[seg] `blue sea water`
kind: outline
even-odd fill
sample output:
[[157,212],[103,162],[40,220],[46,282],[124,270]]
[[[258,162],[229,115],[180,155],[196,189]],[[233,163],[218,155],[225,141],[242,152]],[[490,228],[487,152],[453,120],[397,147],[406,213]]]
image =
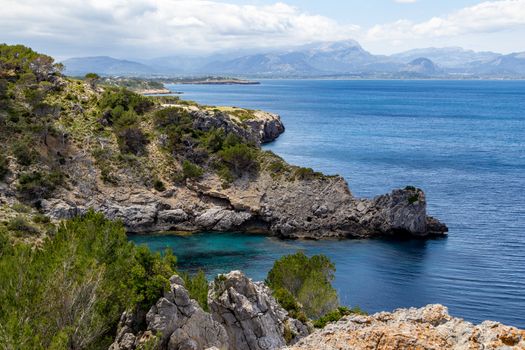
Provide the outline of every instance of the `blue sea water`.
[[337,265],[335,285],[344,304],[357,305],[370,312],[435,303],[447,304],[452,314],[474,322],[490,319],[525,328],[525,81],[388,81],[264,80],[260,86],[226,86],[174,85],[171,90],[184,92],[184,98],[211,105],[232,105],[275,112],[281,115],[287,131],[276,141],[265,146],[292,163],[344,176],[355,196],[372,197],[398,187],[412,185],[423,188],[427,192],[428,212],[448,225],[451,230],[447,239],[394,241],[390,240],[286,241],[260,236],[230,233],[204,233],[187,237],[160,236],[130,237],[136,243],[145,243],[155,249],[172,248],[179,259],[181,269],[192,271],[203,269],[210,275],[240,268],[256,279],[263,279],[275,259],[285,254],[301,249],[310,254],[322,253],[328,255]]

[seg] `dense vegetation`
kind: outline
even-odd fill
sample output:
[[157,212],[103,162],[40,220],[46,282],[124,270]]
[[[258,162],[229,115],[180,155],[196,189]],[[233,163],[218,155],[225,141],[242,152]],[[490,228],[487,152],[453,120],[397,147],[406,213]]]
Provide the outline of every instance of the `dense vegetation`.
[[148,309],[169,285],[169,278],[174,272],[176,259],[168,252],[163,255],[151,253],[147,248],[135,246],[127,240],[123,226],[119,223],[107,220],[100,214],[90,212],[84,216],[65,222],[59,226],[52,238],[48,238],[39,250],[23,244],[11,244],[5,232],[0,232],[0,296],[2,303],[0,310],[0,343],[9,349],[66,348],[74,349],[105,348],[112,339],[121,313],[127,309]]
[[309,318],[317,318],[333,310],[339,306],[338,296],[336,291],[331,284],[334,278],[335,268],[334,264],[325,256],[321,255],[316,255],[309,258],[302,251],[295,254],[285,256],[275,262],[274,266],[269,272],[266,282],[273,291],[276,297],[283,305],[287,309],[299,313],[304,312]]
[[[239,178],[256,175],[260,171],[268,171],[274,176],[285,176],[290,179],[314,179],[320,175],[309,169],[290,167],[280,158],[259,148],[232,132],[220,127],[201,130],[194,127],[194,116],[182,106],[192,104],[172,97],[149,98],[120,87],[107,87],[96,74],[87,74],[84,81],[67,78],[61,75],[62,65],[54,63],[51,57],[39,54],[24,46],[0,45],[0,182],[8,179],[19,203],[1,206],[0,215],[0,345],[8,349],[105,349],[114,337],[120,314],[126,310],[148,310],[169,285],[169,277],[175,273],[176,258],[168,252],[162,255],[150,252],[147,248],[135,246],[127,241],[122,223],[106,220],[101,214],[89,212],[84,216],[66,221],[57,226],[47,217],[39,213],[41,200],[76,181],[67,170],[71,157],[83,154],[98,167],[101,180],[108,186],[118,185],[123,180],[140,181],[158,191],[164,191],[167,183],[180,184],[188,180],[197,181],[214,172],[227,184]],[[268,281],[279,301],[294,315],[305,320],[307,316],[315,318],[338,309],[337,295],[331,285],[335,268],[325,257],[296,254],[278,261],[268,276]],[[206,310],[208,285],[203,272],[194,276],[182,275],[191,296]],[[241,121],[250,118],[250,111],[234,110],[233,114]],[[176,106],[165,108],[161,105],[175,102]],[[212,113],[226,113],[219,109]]]
[[315,255],[309,258],[302,251],[291,255],[284,256],[275,262],[265,281],[272,290],[275,298],[294,318],[305,321],[309,318],[314,319],[314,327],[323,328],[327,323],[336,321],[344,316],[352,314],[366,314],[358,307],[350,309],[340,305],[336,291],[331,284],[334,278],[335,266],[325,255]]

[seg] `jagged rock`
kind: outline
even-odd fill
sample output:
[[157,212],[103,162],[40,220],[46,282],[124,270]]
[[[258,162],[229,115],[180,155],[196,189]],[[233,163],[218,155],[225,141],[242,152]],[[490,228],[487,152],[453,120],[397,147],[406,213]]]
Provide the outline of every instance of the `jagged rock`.
[[360,350],[375,349],[379,350],[438,349],[468,350],[479,349],[491,350],[500,349],[525,349],[525,331],[490,321],[486,321],[479,325],[474,325],[461,319],[452,317],[448,313],[448,309],[441,305],[429,305],[422,308],[399,309],[392,313],[384,312],[378,313],[371,316],[348,316],[335,323],[327,325],[324,329],[315,332],[287,349],[292,350]]
[[211,285],[208,296],[208,303],[214,319],[223,325],[228,334],[230,349],[271,350],[280,348],[286,345],[285,332],[290,331],[294,337],[289,341],[292,343],[308,334],[308,328],[299,321],[288,317],[287,313],[276,301],[271,295],[269,288],[262,283],[254,283],[240,271],[233,271],[228,274],[218,276]]
[[227,231],[238,227],[251,218],[252,214],[245,212],[239,212],[222,208],[211,208],[204,212],[195,219],[195,223],[196,225],[205,229],[211,229],[217,231]]
[[174,275],[170,280],[170,289],[148,312],[145,317],[146,329],[140,330],[136,328],[139,323],[136,316],[126,313],[122,316],[115,342],[111,345],[110,350],[133,350],[148,339],[158,338],[160,349],[171,350],[202,350],[214,347],[225,349],[228,345],[228,337],[225,329],[200,307],[196,301],[190,298],[188,291],[184,287],[182,279]]
[[278,115],[266,112],[256,111],[255,114],[256,118],[247,120],[244,122],[256,133],[258,133],[258,137],[261,143],[267,143],[273,141],[281,134],[286,130]]

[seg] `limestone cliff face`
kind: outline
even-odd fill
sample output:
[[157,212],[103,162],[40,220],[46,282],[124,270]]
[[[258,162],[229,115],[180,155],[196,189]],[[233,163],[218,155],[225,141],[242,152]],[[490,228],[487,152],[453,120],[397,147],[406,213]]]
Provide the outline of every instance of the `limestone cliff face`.
[[441,305],[428,305],[422,308],[399,309],[393,312],[382,312],[369,316],[351,315],[310,334],[310,327],[297,320],[289,317],[272,296],[270,290],[261,282],[253,282],[240,271],[233,271],[228,274],[219,276],[210,285],[208,300],[210,313],[203,311],[196,301],[192,300],[181,279],[177,276],[172,276],[170,290],[144,315],[123,313],[116,338],[109,350],[136,350],[154,340],[160,350],[202,350],[206,349],[239,350],[364,350],[372,349],[387,350],[451,349],[456,350],[496,350],[525,349],[525,331],[490,321],[475,325],[449,315],[447,308]]
[[293,344],[310,333],[308,327],[299,321],[289,317],[287,312],[273,298],[269,289],[262,283],[254,283],[239,271],[233,271],[228,274],[219,276],[210,286],[208,301],[210,308],[210,313],[204,311],[190,296],[179,276],[172,276],[170,289],[145,315],[123,313],[116,338],[109,350],[134,350],[153,340],[157,343],[156,349],[167,350],[201,350],[213,348],[227,350],[277,350],[289,344]]
[[[426,214],[426,199],[423,191],[413,188],[399,189],[373,199],[361,199],[353,196],[345,180],[338,176],[327,176],[288,165],[275,155],[267,154],[261,169],[255,174],[246,174],[226,186],[216,174],[208,173],[196,180],[188,180],[184,183],[171,185],[161,192],[148,188],[138,181],[131,171],[124,169],[117,174],[121,179],[118,185],[100,182],[99,170],[89,156],[80,151],[73,157],[75,161],[65,165],[70,179],[70,186],[61,190],[52,198],[40,201],[43,211],[55,218],[67,218],[84,212],[91,207],[113,219],[121,219],[131,232],[144,233],[159,231],[195,231],[204,230],[227,231],[233,230],[254,231],[287,238],[368,237],[391,235],[409,235],[422,237],[446,233],[446,227]],[[224,112],[213,112],[193,106],[187,108],[192,116],[194,129],[206,131],[219,128],[258,145],[272,140],[285,130],[278,115],[257,111],[254,118],[244,122]],[[276,161],[284,170],[276,173],[268,170]]]
[[447,308],[441,305],[429,305],[422,308],[400,309],[393,312],[382,312],[369,316],[348,316],[335,323],[327,325],[324,329],[317,331],[300,341],[295,345],[285,349],[290,350],[358,350],[372,349],[383,350],[447,349],[456,350],[496,350],[525,349],[525,331],[487,320],[479,325],[474,325],[461,319],[452,317],[448,313]]

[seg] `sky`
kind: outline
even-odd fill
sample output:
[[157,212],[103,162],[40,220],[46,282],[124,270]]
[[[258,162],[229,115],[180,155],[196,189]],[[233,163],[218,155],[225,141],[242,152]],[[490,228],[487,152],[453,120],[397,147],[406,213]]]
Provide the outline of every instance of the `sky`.
[[224,52],[251,52],[287,48],[320,41],[356,40],[367,50],[375,54],[390,54],[416,48],[458,46],[479,51],[494,51],[504,53],[525,51],[525,0],[366,0],[283,0],[279,1],[265,0],[0,0],[0,41],[11,44],[20,43],[62,59],[75,56],[93,56],[106,55],[122,58],[149,58],[176,55],[205,55]]

